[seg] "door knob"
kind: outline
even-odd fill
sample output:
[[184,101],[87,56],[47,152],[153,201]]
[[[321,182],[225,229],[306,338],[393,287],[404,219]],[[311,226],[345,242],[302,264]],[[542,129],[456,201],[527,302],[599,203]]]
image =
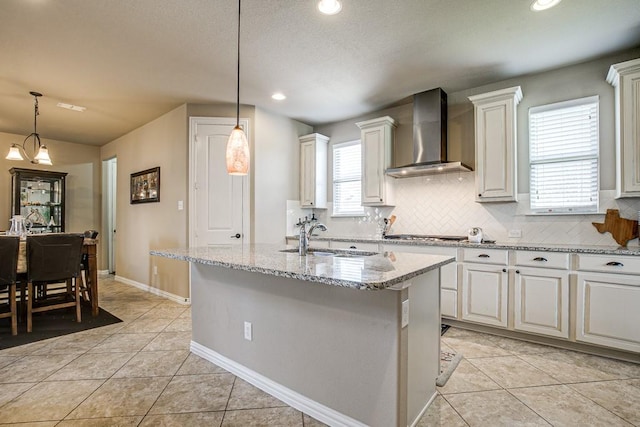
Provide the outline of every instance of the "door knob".
[[236,233],[236,234],[229,237],[239,239],[241,238],[241,234],[240,233]]

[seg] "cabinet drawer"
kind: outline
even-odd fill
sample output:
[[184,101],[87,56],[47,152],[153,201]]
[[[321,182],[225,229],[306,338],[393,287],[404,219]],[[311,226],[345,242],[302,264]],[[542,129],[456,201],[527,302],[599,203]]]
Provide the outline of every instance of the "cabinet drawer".
[[342,249],[353,249],[378,252],[379,248],[377,243],[367,243],[351,242],[335,241],[331,241],[330,246],[331,248]]
[[526,266],[546,268],[567,269],[569,268],[569,254],[565,253],[560,253],[532,251],[516,251],[515,256],[515,266]]
[[635,274],[640,274],[640,257],[629,256],[591,255],[580,254],[578,257],[578,270],[612,273]]
[[465,262],[477,262],[487,264],[492,264],[507,265],[507,260],[508,253],[506,250],[476,249],[469,249],[465,248],[463,252],[463,258]]

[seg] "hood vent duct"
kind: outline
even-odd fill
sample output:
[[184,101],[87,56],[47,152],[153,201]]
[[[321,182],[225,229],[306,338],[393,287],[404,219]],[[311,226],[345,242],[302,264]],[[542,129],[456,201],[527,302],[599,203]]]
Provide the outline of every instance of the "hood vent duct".
[[385,174],[398,178],[410,177],[431,174],[453,172],[465,172],[473,170],[460,162],[447,162],[447,94],[440,88],[414,94],[413,99],[413,162],[407,165],[386,170]]

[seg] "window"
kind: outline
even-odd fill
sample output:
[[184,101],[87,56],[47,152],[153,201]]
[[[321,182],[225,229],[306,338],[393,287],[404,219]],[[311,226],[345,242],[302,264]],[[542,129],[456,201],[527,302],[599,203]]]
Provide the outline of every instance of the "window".
[[598,123],[599,101],[597,96],[584,98],[531,108],[529,112],[530,176],[530,208],[533,213],[593,213],[598,211],[599,153],[599,134]]
[[361,204],[361,145],[360,140],[335,144],[333,146],[333,216],[359,216],[364,214],[364,209]]

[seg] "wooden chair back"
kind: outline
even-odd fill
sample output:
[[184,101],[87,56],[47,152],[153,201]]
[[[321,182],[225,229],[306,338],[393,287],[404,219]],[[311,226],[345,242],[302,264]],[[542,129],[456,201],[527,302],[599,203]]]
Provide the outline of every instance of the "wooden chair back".
[[64,234],[48,234],[27,236],[27,274],[29,282],[46,282],[61,281],[78,277],[81,271],[82,247],[84,238],[84,234],[76,234],[66,233]]

